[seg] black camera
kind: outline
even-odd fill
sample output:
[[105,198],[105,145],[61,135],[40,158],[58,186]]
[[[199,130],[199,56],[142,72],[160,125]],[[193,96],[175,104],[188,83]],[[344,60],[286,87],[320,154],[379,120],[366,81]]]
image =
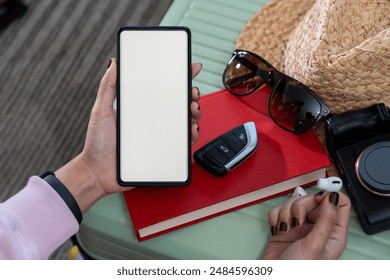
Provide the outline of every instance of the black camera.
[[345,188],[347,192],[364,231],[368,234],[373,234],[385,230],[390,229],[390,110],[382,102],[369,107],[332,116],[327,119],[325,129],[326,141],[329,152],[343,179]]

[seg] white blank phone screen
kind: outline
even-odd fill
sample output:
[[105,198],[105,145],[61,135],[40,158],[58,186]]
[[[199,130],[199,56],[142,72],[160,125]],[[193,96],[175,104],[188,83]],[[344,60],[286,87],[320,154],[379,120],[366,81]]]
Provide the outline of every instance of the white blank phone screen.
[[189,57],[188,34],[182,30],[125,30],[120,33],[119,41],[120,47],[119,68],[120,74],[120,163],[120,177],[123,182],[185,182],[189,177],[189,98]]

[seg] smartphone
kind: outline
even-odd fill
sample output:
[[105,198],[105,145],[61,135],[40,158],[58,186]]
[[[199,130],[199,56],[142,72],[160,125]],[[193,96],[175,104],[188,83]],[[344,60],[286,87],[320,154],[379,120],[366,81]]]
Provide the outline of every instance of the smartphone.
[[192,81],[191,74],[191,31],[186,27],[122,27],[118,30],[117,37],[118,79],[117,84],[117,169],[118,183],[123,186],[165,186],[188,185],[191,178],[191,113],[190,109]]

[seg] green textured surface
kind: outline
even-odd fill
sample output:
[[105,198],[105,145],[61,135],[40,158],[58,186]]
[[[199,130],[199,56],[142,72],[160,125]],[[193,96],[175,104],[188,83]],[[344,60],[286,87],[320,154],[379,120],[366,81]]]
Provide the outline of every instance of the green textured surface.
[[[267,223],[267,214],[271,208],[284,202],[286,196],[273,199],[181,229],[140,243],[136,239],[128,213],[122,195],[115,194],[101,200],[87,212],[77,237],[82,248],[92,257],[98,259],[257,259],[261,257],[269,235],[269,231]],[[253,14],[268,1],[257,0],[175,0],[160,25],[184,25],[191,28],[193,39],[193,61],[203,63],[202,73],[195,79],[194,85],[199,87],[203,95],[222,88],[221,75],[226,63],[234,49],[235,41],[242,27]],[[355,213],[352,211],[347,247],[341,259],[390,259],[390,230],[373,235],[366,235],[362,230]],[[316,187],[310,187],[308,192],[317,192]]]

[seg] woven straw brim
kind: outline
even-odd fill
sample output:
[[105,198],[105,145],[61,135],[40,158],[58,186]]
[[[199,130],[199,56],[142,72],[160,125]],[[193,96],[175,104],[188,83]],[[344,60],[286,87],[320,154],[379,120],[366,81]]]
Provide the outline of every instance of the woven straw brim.
[[284,54],[286,46],[291,34],[297,25],[303,18],[307,12],[313,5],[316,0],[289,0],[285,1],[281,0],[271,1],[258,11],[247,23],[243,28],[236,42],[236,48],[250,51],[256,53],[264,58],[279,70],[284,71]]

